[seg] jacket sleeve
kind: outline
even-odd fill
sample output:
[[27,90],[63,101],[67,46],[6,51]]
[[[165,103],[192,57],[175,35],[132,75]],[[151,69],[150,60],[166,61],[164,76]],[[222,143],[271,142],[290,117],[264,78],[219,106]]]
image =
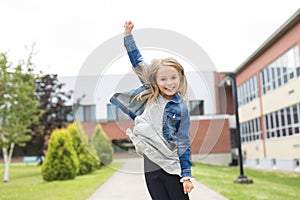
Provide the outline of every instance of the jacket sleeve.
[[[127,51],[127,53],[129,57],[130,61],[132,65],[135,70],[135,71],[142,72],[142,67],[145,67],[146,65],[143,60],[143,59],[142,55],[141,55],[139,50],[136,45],[135,41],[132,34],[131,34],[124,37],[124,45]],[[143,83],[143,80],[140,79],[142,83]]]
[[191,169],[192,165],[191,158],[190,139],[189,130],[190,132],[190,117],[188,109],[184,106],[182,109],[182,113],[181,120],[178,130],[177,134],[178,134],[177,138],[178,148],[178,152],[181,168],[181,173],[182,177],[191,177]]

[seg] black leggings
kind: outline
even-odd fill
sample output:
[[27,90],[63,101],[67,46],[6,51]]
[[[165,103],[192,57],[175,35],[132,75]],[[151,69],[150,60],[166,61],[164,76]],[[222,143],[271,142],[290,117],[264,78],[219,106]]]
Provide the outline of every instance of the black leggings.
[[180,181],[180,176],[176,175],[169,174],[162,169],[156,164],[154,163],[150,160],[144,155],[144,163],[145,177],[148,190],[153,200],[189,200],[189,198],[188,194],[184,194],[183,188],[183,184]]

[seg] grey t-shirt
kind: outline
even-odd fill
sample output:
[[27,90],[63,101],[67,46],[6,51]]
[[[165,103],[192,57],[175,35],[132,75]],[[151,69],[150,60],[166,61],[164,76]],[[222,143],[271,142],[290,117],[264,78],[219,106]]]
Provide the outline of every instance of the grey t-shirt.
[[150,160],[158,165],[169,174],[176,174],[181,176],[181,170],[179,158],[177,152],[177,147],[167,142],[163,136],[163,119],[164,109],[168,101],[168,100],[163,97],[159,95],[152,105],[146,107],[142,115],[135,117],[135,125],[132,132],[130,129],[127,129],[126,133],[130,138],[135,146],[137,153],[141,155],[146,155]]

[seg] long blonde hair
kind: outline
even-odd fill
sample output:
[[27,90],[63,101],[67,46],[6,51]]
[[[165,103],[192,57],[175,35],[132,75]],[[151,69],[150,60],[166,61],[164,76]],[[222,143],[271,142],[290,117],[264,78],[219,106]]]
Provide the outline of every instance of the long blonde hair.
[[149,88],[136,96],[135,97],[135,98],[143,100],[147,100],[148,105],[152,104],[159,94],[159,88],[157,84],[157,73],[159,69],[163,66],[165,66],[174,67],[178,72],[180,78],[180,82],[178,91],[177,92],[180,96],[182,99],[187,100],[186,94],[187,92],[187,80],[184,72],[184,68],[182,66],[176,59],[169,57],[168,58],[158,59],[153,59],[150,65],[146,66],[143,64],[139,64],[141,70],[134,70],[136,73],[140,78]]

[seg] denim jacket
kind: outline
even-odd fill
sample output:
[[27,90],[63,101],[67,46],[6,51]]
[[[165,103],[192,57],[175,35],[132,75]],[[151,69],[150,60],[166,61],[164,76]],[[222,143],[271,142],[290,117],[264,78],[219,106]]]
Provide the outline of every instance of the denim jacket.
[[[171,143],[177,146],[178,154],[180,162],[181,168],[181,173],[182,177],[191,177],[191,168],[192,164],[190,156],[190,138],[189,134],[190,124],[190,119],[188,107],[178,94],[175,94],[172,100],[168,102],[164,109],[163,124],[163,135],[166,140]],[[140,100],[134,97],[141,92],[149,88],[147,87],[141,79],[142,84],[139,88],[131,90],[127,92],[114,94],[110,100],[112,104],[116,105],[120,109],[134,120],[136,116],[141,115],[143,112],[147,103],[146,100]],[[133,66],[137,70],[141,70],[139,63],[143,62],[143,59],[138,48],[137,47],[132,35],[124,36],[124,44],[128,54],[130,60]]]

